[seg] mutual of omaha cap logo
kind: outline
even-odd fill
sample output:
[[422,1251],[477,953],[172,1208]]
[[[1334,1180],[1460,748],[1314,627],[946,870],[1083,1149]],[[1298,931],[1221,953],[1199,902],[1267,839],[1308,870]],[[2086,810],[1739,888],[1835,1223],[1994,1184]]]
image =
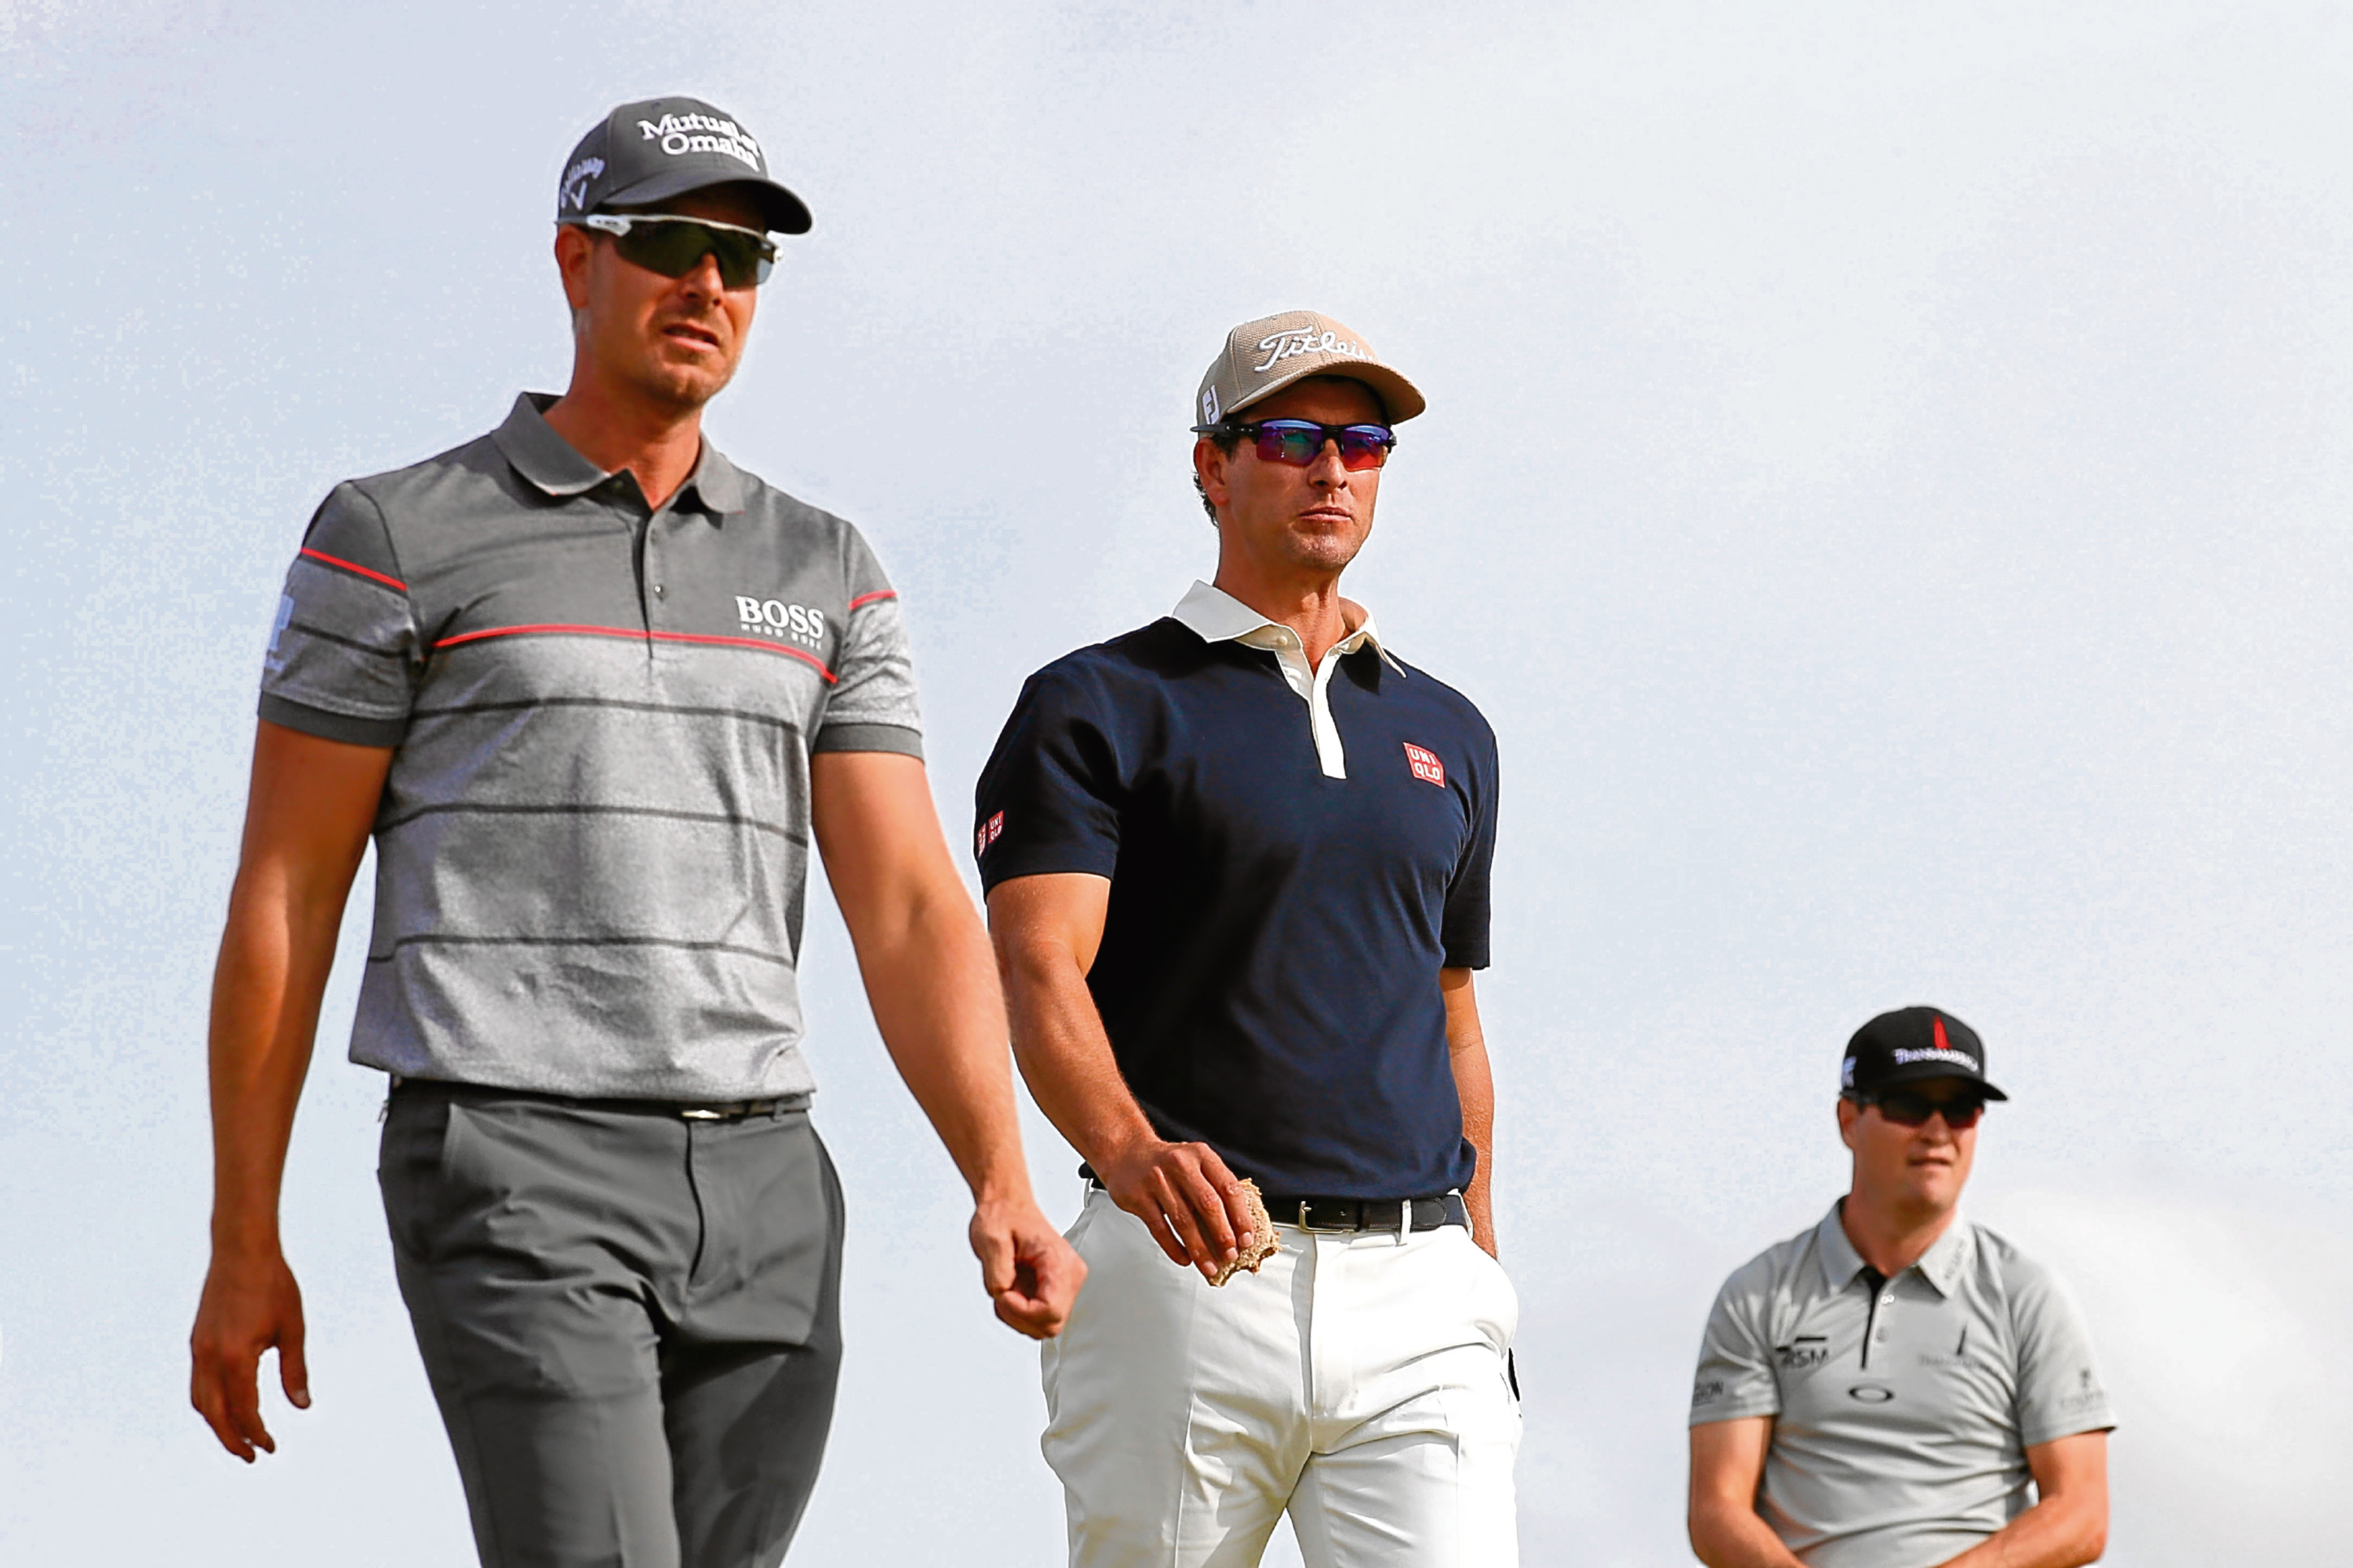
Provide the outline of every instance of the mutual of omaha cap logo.
[[1379,397],[1390,425],[1423,413],[1426,400],[1409,379],[1379,360],[1364,337],[1332,318],[1304,310],[1288,312],[1240,324],[1230,331],[1225,347],[1203,377],[1196,400],[1197,423],[1215,424],[1300,380],[1314,376],[1339,376],[1363,382]]
[[702,100],[670,97],[622,104],[586,134],[566,161],[558,191],[556,222],[574,222],[607,207],[645,206],[716,185],[748,186],[762,205],[765,228],[786,234],[807,233],[812,226],[811,215],[797,196],[771,177],[763,147],[738,121]]
[[1864,1096],[1899,1085],[1936,1077],[1958,1077],[1977,1083],[1989,1099],[2006,1099],[2006,1096],[1984,1078],[1985,1051],[1980,1038],[1968,1024],[1933,1007],[1915,1006],[1880,1014],[1860,1028],[1849,1042],[1841,1066],[1841,1090]]

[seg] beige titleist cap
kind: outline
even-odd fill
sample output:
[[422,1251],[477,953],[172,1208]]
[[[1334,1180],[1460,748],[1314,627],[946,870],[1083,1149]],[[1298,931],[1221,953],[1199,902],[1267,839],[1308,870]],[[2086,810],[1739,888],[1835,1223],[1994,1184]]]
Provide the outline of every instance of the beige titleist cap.
[[1364,382],[1378,396],[1392,425],[1424,412],[1425,399],[1409,380],[1380,361],[1364,338],[1332,318],[1310,311],[1291,311],[1235,326],[1201,382],[1195,408],[1200,425],[1214,425],[1303,378],[1318,376],[1340,376]]

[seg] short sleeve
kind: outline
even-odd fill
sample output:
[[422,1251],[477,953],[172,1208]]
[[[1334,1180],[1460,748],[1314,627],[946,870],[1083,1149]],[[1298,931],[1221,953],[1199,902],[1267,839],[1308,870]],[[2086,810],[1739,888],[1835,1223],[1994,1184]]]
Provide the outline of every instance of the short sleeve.
[[900,599],[863,538],[850,529],[846,533],[845,578],[849,592],[833,684],[810,751],[885,751],[922,758],[922,729],[911,644]]
[[2070,1435],[2114,1427],[2116,1422],[2076,1306],[2056,1278],[2042,1268],[2021,1258],[2013,1266],[2010,1295],[2010,1314],[2017,1349],[2017,1415],[2021,1445],[2030,1447]]
[[1495,844],[1498,759],[1493,734],[1482,724],[1484,745],[1482,766],[1472,781],[1476,789],[1472,802],[1472,832],[1449,883],[1442,911],[1440,938],[1445,967],[1484,969],[1490,962],[1491,874]]
[[1689,1424],[1694,1425],[1754,1416],[1779,1414],[1781,1407],[1778,1378],[1772,1362],[1770,1335],[1764,1324],[1768,1304],[1761,1259],[1735,1273],[1721,1289],[1712,1308],[1704,1335],[1692,1393]]
[[382,515],[373,501],[353,484],[337,486],[315,514],[288,573],[265,659],[259,712],[269,722],[326,738],[363,746],[396,747],[405,734],[422,667],[410,599]]
[[1059,873],[1113,874],[1120,849],[1120,803],[1124,796],[1115,736],[1104,718],[1108,707],[1092,683],[1066,670],[1049,667],[1026,683],[976,788],[975,850],[985,891],[1014,877]]

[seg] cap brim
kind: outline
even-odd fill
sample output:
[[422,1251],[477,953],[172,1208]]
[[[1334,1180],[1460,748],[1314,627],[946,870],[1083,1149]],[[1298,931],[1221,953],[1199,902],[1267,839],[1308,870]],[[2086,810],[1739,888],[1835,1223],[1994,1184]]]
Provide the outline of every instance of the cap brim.
[[797,194],[772,180],[750,174],[727,174],[714,177],[702,169],[673,168],[604,196],[599,207],[647,205],[697,190],[732,185],[749,188],[761,203],[766,229],[789,235],[806,234],[813,228],[813,217]]
[[1400,423],[1425,412],[1426,401],[1410,381],[1388,366],[1367,361],[1335,359],[1321,363],[1308,363],[1288,370],[1226,410],[1228,416],[1259,403],[1299,381],[1319,376],[1355,379],[1369,387],[1380,399],[1389,424]]

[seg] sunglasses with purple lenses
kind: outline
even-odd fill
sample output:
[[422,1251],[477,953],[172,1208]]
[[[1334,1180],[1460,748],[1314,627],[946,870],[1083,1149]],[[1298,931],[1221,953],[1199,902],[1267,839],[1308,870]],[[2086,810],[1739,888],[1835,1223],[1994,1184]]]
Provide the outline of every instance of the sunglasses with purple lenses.
[[1941,1114],[1948,1128],[1957,1131],[1975,1127],[1987,1103],[1980,1096],[1966,1094],[1941,1100],[1916,1092],[1895,1090],[1859,1097],[1863,1104],[1875,1105],[1886,1120],[1908,1128],[1923,1126],[1932,1114]]
[[1302,419],[1279,418],[1254,422],[1239,422],[1192,427],[1194,433],[1213,436],[1239,436],[1253,440],[1259,460],[1307,467],[1319,459],[1326,442],[1336,443],[1344,468],[1352,471],[1381,468],[1397,440],[1390,428],[1377,424],[1326,425]]

